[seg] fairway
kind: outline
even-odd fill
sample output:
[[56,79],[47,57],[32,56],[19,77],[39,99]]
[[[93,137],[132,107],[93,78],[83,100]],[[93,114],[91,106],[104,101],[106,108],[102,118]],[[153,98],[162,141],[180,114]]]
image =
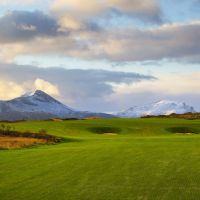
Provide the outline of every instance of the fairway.
[[39,130],[44,129],[50,134],[65,138],[63,142],[52,145],[39,145],[35,147],[11,150],[0,150],[0,199],[3,200],[162,200],[196,200],[200,199],[200,120],[166,119],[153,118],[149,119],[107,119],[63,121],[38,121],[10,123],[17,130],[39,132]]

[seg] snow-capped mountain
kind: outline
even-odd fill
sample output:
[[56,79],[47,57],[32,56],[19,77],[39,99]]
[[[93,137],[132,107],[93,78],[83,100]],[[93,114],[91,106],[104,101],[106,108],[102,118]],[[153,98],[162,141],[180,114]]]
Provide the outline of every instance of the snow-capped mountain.
[[110,115],[102,113],[96,113],[77,111],[63,104],[50,96],[44,92],[39,90],[38,90],[33,93],[27,93],[19,97],[12,100],[6,101],[0,101],[0,120],[7,120],[11,121],[16,120],[42,119],[59,118],[73,118],[98,117],[112,117],[112,115]]
[[122,112],[117,113],[117,116],[123,118],[138,118],[143,116],[152,115],[156,116],[161,115],[168,115],[173,113],[180,114],[181,114],[189,112],[195,112],[194,108],[191,106],[187,105],[187,104],[182,102],[178,102],[166,100],[164,100],[151,104],[143,106],[138,106],[132,107]]

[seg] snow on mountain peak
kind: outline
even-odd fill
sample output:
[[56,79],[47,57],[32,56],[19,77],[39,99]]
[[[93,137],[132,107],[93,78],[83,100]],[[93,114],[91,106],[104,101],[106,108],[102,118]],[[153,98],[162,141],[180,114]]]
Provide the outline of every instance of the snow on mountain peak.
[[177,103],[177,102],[170,100],[161,100],[155,103],[156,104],[166,104]]
[[36,90],[34,93],[34,95],[41,96],[50,96],[48,94],[41,90]]
[[33,96],[35,92],[30,91],[28,92],[27,92],[20,96],[22,97],[26,97]]
[[33,91],[29,91],[25,93],[22,95],[21,96],[21,97],[25,97],[38,96],[50,96],[43,91],[39,90],[35,90],[33,93]]
[[119,117],[128,118],[135,118],[150,115],[168,115],[174,113],[181,114],[189,112],[195,112],[194,108],[191,106],[190,106],[183,102],[179,102],[167,100],[162,100],[155,103],[143,106],[138,106],[132,107],[124,111],[117,114]]

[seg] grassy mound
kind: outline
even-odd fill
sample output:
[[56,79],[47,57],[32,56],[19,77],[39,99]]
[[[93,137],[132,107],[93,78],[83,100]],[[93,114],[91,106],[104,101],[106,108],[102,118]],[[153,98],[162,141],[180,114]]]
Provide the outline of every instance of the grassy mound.
[[88,128],[89,131],[93,133],[100,134],[118,134],[122,131],[121,130],[120,128],[112,127],[92,127]]

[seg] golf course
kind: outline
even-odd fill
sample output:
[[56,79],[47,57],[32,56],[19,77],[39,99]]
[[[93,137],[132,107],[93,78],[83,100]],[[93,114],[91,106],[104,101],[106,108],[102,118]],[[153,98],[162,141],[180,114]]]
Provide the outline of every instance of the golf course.
[[20,132],[30,131],[38,134],[41,129],[54,136],[62,138],[60,142],[53,144],[39,144],[23,148],[5,149],[0,149],[0,200],[162,200],[196,200],[200,199],[200,120],[190,120],[170,118],[149,118],[145,119],[98,119],[76,120],[50,121],[33,121],[9,123],[5,122],[0,124],[8,125]]

